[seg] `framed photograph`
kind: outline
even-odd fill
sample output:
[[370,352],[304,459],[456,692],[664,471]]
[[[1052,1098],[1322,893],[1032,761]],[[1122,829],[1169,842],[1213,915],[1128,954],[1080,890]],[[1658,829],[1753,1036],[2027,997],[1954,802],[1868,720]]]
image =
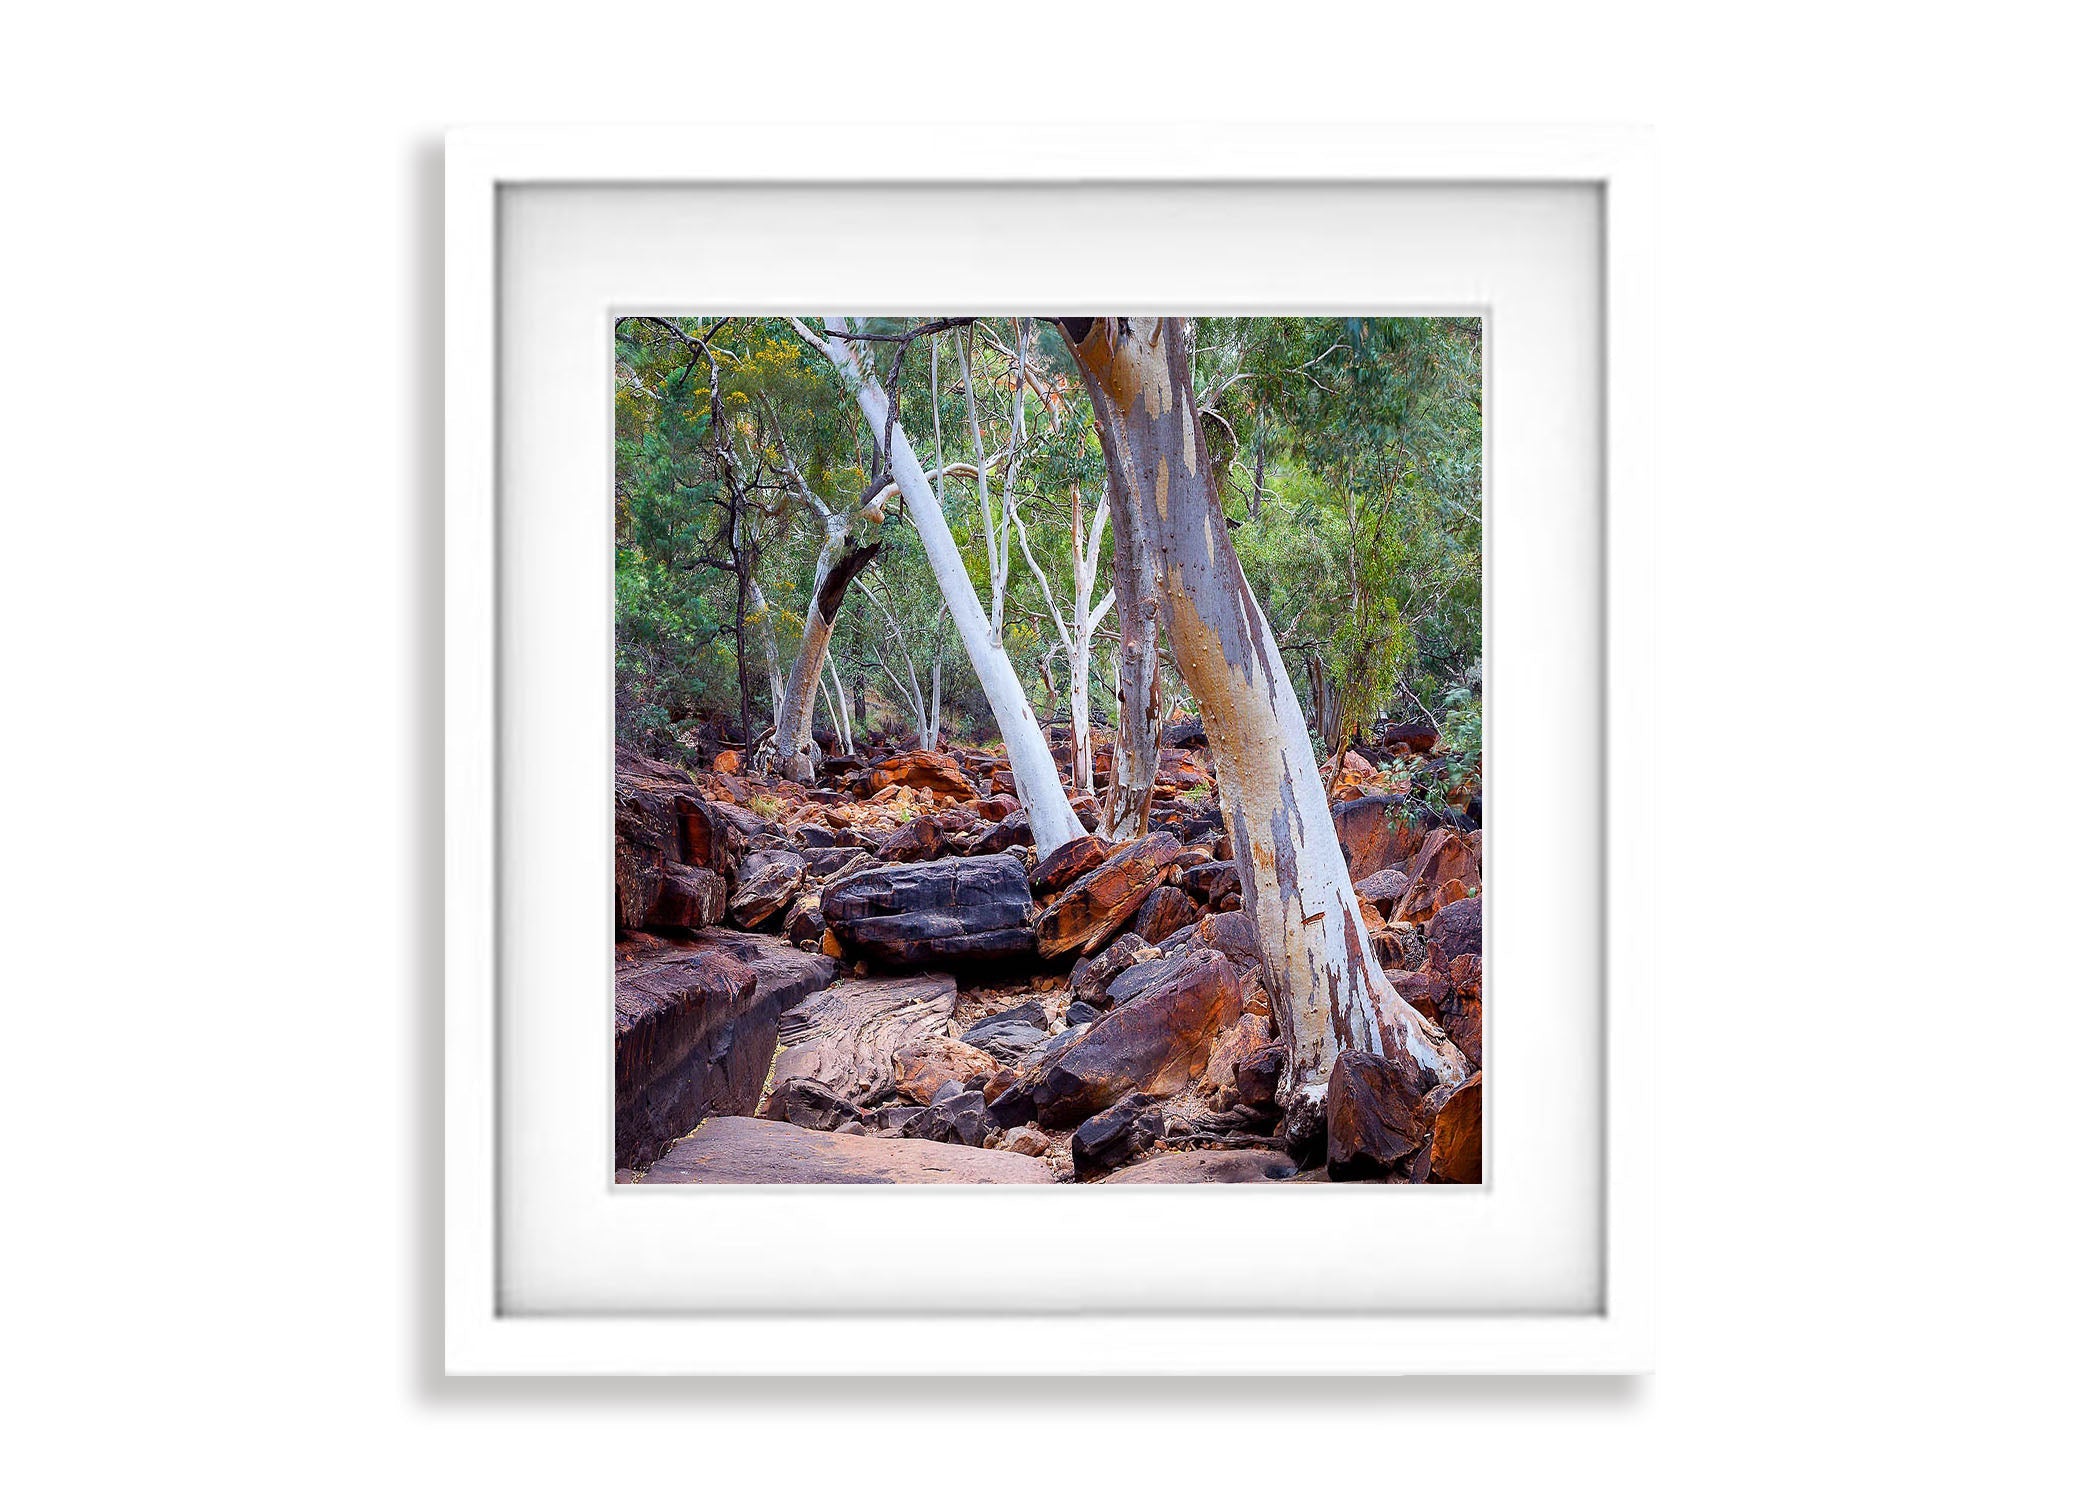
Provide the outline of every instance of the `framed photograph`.
[[1647,186],[1642,135],[1622,130],[753,130],[698,128],[456,131],[447,150],[447,760],[446,1355],[452,1373],[1230,1375],[1641,1370],[1650,1358],[1648,848]]

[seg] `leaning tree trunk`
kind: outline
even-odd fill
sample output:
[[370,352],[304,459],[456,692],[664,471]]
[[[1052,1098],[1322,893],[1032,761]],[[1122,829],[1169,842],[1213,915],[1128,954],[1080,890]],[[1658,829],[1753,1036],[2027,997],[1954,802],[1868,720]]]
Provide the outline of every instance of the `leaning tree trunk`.
[[1297,1111],[1321,1105],[1335,1056],[1345,1048],[1412,1060],[1441,1082],[1458,1082],[1471,1071],[1463,1056],[1440,1029],[1402,1001],[1376,962],[1325,798],[1313,749],[1282,657],[1232,548],[1195,412],[1184,319],[1060,319],[1093,403],[1101,446],[1116,477],[1119,589],[1125,550],[1156,586],[1172,656],[1202,716],[1233,841],[1243,900],[1260,933],[1265,976],[1291,1060],[1285,1091]]
[[[927,554],[934,576],[1001,731],[1022,809],[1027,813],[1038,858],[1086,835],[1068,799],[1045,736],[1031,708],[1008,653],[996,637],[925,472],[902,426],[890,427],[888,398],[879,386],[865,378],[858,356],[845,342],[843,321],[827,318],[824,348],[850,389],[880,449],[887,435],[892,472]],[[938,708],[931,729],[938,735]]]
[[1111,465],[1108,482],[1115,536],[1113,572],[1120,636],[1117,670],[1118,721],[1112,748],[1111,774],[1101,815],[1105,837],[1118,841],[1142,836],[1147,830],[1153,790],[1157,779],[1162,724],[1158,662],[1158,622],[1160,606],[1152,568],[1138,565],[1143,541],[1134,534],[1129,494],[1121,477]]
[[857,548],[849,546],[850,513],[831,518],[815,569],[815,586],[806,615],[801,645],[787,677],[775,747],[784,777],[807,785],[815,780],[815,748],[812,731],[816,695],[820,689],[823,664],[844,594],[856,575],[871,562],[881,545],[879,541]]

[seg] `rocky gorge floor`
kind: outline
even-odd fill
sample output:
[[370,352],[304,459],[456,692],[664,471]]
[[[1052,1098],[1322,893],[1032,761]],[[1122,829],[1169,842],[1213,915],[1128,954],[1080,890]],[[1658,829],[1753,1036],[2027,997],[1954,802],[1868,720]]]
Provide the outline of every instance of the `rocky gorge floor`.
[[[1198,725],[1172,725],[1146,835],[1114,845],[1090,835],[1037,862],[1003,757],[967,747],[828,761],[813,788],[746,774],[732,751],[701,772],[620,753],[616,784],[615,1163],[620,1181],[646,1183],[1146,1183],[1475,1182],[1481,1180],[1481,927],[1479,803],[1429,820],[1403,790],[1434,750],[1433,732],[1389,733],[1368,758],[1351,752],[1337,781],[1334,815],[1378,959],[1406,1001],[1449,1036],[1477,1071],[1455,1087],[1368,1053],[1344,1052],[1331,1075],[1324,1133],[1284,1143],[1275,1093],[1285,1053],[1274,1032],[1253,922],[1244,912]],[[1073,797],[1084,827],[1098,826],[1093,798]]]

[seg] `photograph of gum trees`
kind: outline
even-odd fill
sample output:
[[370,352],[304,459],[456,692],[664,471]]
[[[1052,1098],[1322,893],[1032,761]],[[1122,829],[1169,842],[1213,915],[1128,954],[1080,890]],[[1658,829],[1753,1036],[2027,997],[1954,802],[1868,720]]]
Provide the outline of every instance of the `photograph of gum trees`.
[[1478,318],[667,317],[622,318],[614,328],[616,1154],[623,1181],[656,1182],[1478,1182],[1482,1092],[1482,327]]

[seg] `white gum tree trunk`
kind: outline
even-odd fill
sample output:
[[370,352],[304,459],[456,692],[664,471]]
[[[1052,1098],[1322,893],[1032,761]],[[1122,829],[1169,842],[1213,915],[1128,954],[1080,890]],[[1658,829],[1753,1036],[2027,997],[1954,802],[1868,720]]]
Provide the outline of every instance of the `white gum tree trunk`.
[[826,535],[817,560],[812,595],[806,615],[801,643],[787,677],[776,747],[783,776],[807,785],[815,780],[816,749],[813,738],[815,700],[821,688],[823,666],[846,589],[879,549],[879,542],[860,547],[850,546],[851,515],[832,514],[825,517]]
[[[879,444],[888,430],[891,472],[927,554],[933,574],[1004,739],[1019,799],[1029,820],[1039,859],[1085,834],[1064,790],[1046,738],[1029,705],[1015,669],[985,613],[929,480],[901,424],[891,429],[888,400],[880,387],[866,378],[857,353],[842,335],[848,331],[841,318],[825,319],[826,336],[817,341],[840,374]],[[938,687],[935,683],[934,731],[938,730]]]
[[1153,575],[1170,651],[1205,723],[1246,907],[1260,933],[1267,984],[1291,1059],[1286,1093],[1298,1109],[1323,1103],[1329,1073],[1340,1050],[1359,1049],[1392,1059],[1410,1059],[1441,1082],[1460,1082],[1472,1070],[1440,1029],[1400,999],[1376,962],[1322,788],[1318,763],[1283,660],[1232,548],[1196,415],[1184,319],[1067,319],[1060,322],[1091,397],[1104,456],[1123,482],[1115,487],[1118,554]]
[[1090,532],[1086,529],[1080,492],[1076,486],[1072,490],[1071,538],[1073,566],[1073,600],[1069,627],[1059,611],[1059,605],[1046,573],[1032,552],[1026,527],[1016,515],[1012,521],[1027,563],[1036,578],[1071,665],[1071,702],[1073,745],[1073,790],[1091,796],[1094,790],[1089,688],[1092,640],[1104,616],[1117,600],[1113,589],[1097,603],[1092,598],[1109,510],[1105,491],[1097,505]]

